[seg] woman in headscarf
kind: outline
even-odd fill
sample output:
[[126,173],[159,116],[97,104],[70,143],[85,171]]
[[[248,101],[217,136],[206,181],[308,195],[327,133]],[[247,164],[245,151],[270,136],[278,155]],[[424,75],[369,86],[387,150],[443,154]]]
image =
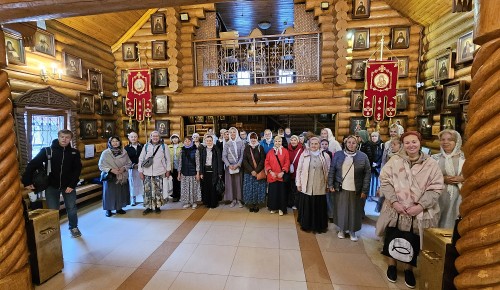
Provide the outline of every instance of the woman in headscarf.
[[220,130],[220,134],[221,134],[216,143],[217,148],[218,147],[221,152],[223,152],[224,145],[228,140],[229,142],[229,134],[228,130],[224,129],[222,129]]
[[320,135],[321,137],[321,139],[325,139],[328,140],[329,144],[327,145],[329,146],[328,148],[330,152],[334,153],[338,151],[341,151],[342,149],[339,143],[335,138],[330,128],[323,128]]
[[[438,224],[439,216],[439,207],[438,202],[439,196],[444,187],[442,174],[438,164],[435,160],[421,151],[421,134],[415,131],[408,131],[401,136],[404,150],[391,158],[383,168],[380,177],[381,185],[380,190],[386,198],[376,225],[376,233],[380,236],[385,235],[386,227],[395,227],[397,222],[399,230],[410,231],[413,222],[413,232],[421,237],[424,229],[434,227]],[[407,264],[405,271],[405,282],[408,287],[414,288],[416,283],[412,269],[416,264]],[[396,282],[397,276],[396,260],[390,258],[387,273],[387,279],[391,282]]]
[[462,168],[465,161],[464,153],[461,150],[462,140],[460,135],[457,131],[449,129],[439,132],[440,149],[440,153],[431,156],[438,161],[439,166],[444,176],[444,180],[445,186],[439,198],[439,205],[441,213],[438,225],[439,228],[454,228],[455,221],[459,214],[459,208],[462,199],[460,192],[464,179],[462,175]]
[[357,149],[357,138],[351,134],[345,140],[345,148],[343,152],[339,152],[334,155],[329,172],[328,183],[330,190],[334,193],[333,198],[333,206],[334,210],[333,221],[339,228],[338,239],[345,239],[345,232],[349,231],[350,238],[353,242],[358,240],[356,232],[360,230],[363,211],[362,205],[367,193],[369,189],[371,168],[367,155]]
[[122,147],[119,137],[115,136],[109,138],[108,143],[108,148],[102,152],[98,164],[100,170],[116,177],[108,181],[103,181],[103,209],[107,212],[104,214],[108,217],[112,217],[112,210],[116,210],[116,214],[124,214],[126,213],[122,208],[126,206],[130,203],[130,196],[128,184],[128,170],[132,167],[132,163],[126,151]]
[[198,149],[199,149],[202,144],[200,141],[200,135],[198,133],[194,133],[192,136],[192,141],[194,146]]
[[242,197],[242,172],[241,168],[243,160],[244,143],[241,140],[238,131],[234,126],[229,129],[229,140],[225,142],[222,155],[222,159],[226,167],[225,174],[225,200],[231,201],[230,207],[234,207],[237,203],[240,208],[244,207],[241,201]]
[[309,141],[309,149],[304,151],[299,160],[296,173],[296,182],[297,190],[303,194],[300,200],[299,210],[300,212],[298,220],[302,230],[307,231],[312,231],[316,233],[322,233],[327,231],[328,225],[327,204],[326,193],[328,189],[328,176],[331,160],[329,155],[320,149],[320,139],[317,137],[312,137]]
[[296,169],[298,165],[300,156],[304,151],[304,146],[299,142],[299,136],[293,135],[290,137],[290,141],[288,145],[288,150],[290,162],[290,186],[289,191],[288,206],[293,209],[297,209],[299,202],[299,192],[297,191],[297,187],[295,183],[296,177]]
[[197,202],[201,200],[200,179],[200,158],[199,151],[193,142],[191,137],[187,136],[184,139],[184,145],[181,151],[181,156],[179,164],[179,172],[177,177],[181,184],[181,201],[184,205],[182,206],[186,209],[190,207],[193,209],[197,209]]
[[358,143],[357,150],[359,150],[364,153],[367,154],[367,145],[370,138],[369,137],[368,131],[364,130],[360,130],[356,132],[356,135]]
[[249,144],[245,147],[243,155],[243,167],[244,171],[243,184],[243,199],[245,203],[249,208],[250,212],[258,212],[261,204],[263,204],[265,200],[266,188],[266,179],[257,180],[257,174],[264,170],[265,156],[266,158],[263,147],[258,143],[258,135],[254,132],[249,133]]
[[[146,209],[143,212],[143,216],[155,211],[158,215],[161,211],[160,207],[164,204],[163,189],[163,177],[170,177],[171,168],[171,164],[169,151],[162,142],[158,131],[153,131],[150,135],[150,140],[144,147],[139,157],[138,170],[140,172],[140,176],[144,183],[144,202],[143,204]],[[146,167],[143,166],[144,161],[151,157],[153,161],[151,166]]]
[[266,129],[264,132],[264,138],[260,143],[260,144],[264,149],[265,154],[267,155],[267,154],[274,146],[274,142],[272,132],[270,129]]
[[215,186],[219,178],[222,178],[223,170],[222,155],[219,149],[214,145],[213,136],[211,135],[205,135],[204,140],[206,146],[203,150],[199,150],[200,158],[200,168],[201,188],[201,192],[203,204],[209,208],[216,208],[220,202],[219,194],[216,190]]
[[144,189],[142,181],[140,178],[138,170],[138,159],[142,150],[143,145],[138,142],[138,134],[135,132],[131,132],[128,134],[129,144],[125,146],[125,150],[126,150],[129,157],[132,162],[132,166],[129,170],[128,175],[129,173],[129,188],[132,198],[132,206],[136,206],[136,197],[144,194]]
[[265,161],[265,169],[267,173],[267,181],[269,185],[268,192],[268,208],[272,214],[278,211],[280,216],[284,215],[287,211],[287,199],[285,183],[283,179],[283,175],[289,172],[290,164],[288,151],[282,147],[282,139],[280,136],[276,136],[274,140],[274,147],[267,153]]

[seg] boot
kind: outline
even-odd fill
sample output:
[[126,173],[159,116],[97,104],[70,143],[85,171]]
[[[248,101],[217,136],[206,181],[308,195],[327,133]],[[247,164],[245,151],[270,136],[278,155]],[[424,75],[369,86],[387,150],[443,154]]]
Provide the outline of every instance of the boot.
[[131,206],[136,206],[136,198],[134,195],[133,200]]

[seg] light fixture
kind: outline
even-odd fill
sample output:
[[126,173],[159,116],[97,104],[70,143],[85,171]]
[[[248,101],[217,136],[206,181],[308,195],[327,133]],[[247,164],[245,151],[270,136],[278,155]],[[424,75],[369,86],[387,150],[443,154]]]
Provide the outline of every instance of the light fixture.
[[60,68],[59,70],[57,66],[54,62],[52,65],[51,63],[51,72],[48,72],[44,65],[41,65],[40,68],[40,76],[43,81],[46,82],[51,78],[53,79],[62,80],[62,71]]
[[183,21],[189,21],[189,14],[187,13],[180,13],[180,20]]
[[321,2],[320,6],[322,10],[326,10],[328,9],[330,4],[328,3],[330,2],[323,1],[325,2]]
[[263,21],[259,22],[257,26],[261,29],[264,30],[266,30],[270,28],[271,27],[271,23],[268,21]]

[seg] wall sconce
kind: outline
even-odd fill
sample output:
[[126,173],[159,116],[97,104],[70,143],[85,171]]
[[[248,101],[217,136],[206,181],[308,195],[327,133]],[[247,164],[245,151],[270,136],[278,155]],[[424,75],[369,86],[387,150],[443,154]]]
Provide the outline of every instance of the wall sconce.
[[321,2],[320,6],[322,10],[326,10],[328,9],[330,4],[328,3],[330,2]]
[[180,20],[183,21],[189,21],[189,14],[187,13],[180,13]]
[[56,64],[52,64],[51,66],[51,70],[49,73],[43,64],[40,67],[40,76],[43,81],[46,82],[51,78],[53,79],[62,80],[62,70],[58,68]]

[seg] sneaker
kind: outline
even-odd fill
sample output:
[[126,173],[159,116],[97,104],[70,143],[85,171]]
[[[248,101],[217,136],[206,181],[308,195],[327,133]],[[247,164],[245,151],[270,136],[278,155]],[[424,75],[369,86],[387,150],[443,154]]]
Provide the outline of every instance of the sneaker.
[[153,210],[149,208],[145,208],[147,209],[143,211],[143,215],[146,215],[153,212]]
[[409,288],[415,288],[416,284],[415,278],[412,270],[406,270],[404,271],[405,275],[405,285]]
[[337,237],[340,239],[345,239],[345,233],[343,231],[339,231]]
[[118,214],[126,214],[126,211],[122,209],[120,209],[115,212]]
[[192,205],[192,208],[193,210],[197,208],[198,205],[196,203]]
[[112,215],[112,214],[111,210],[106,210],[105,216],[107,217],[111,217]]
[[270,211],[271,214],[275,214],[277,212],[273,210]]
[[239,208],[243,208],[243,206],[242,202],[238,200],[238,204]]
[[158,206],[156,209],[155,207],[155,212],[156,214],[160,214],[161,210]]
[[388,281],[395,283],[397,279],[397,270],[396,266],[392,265],[390,265],[389,267],[388,265],[387,273],[386,273]]
[[186,204],[182,207],[185,209],[189,208],[190,207],[192,206],[190,204]]
[[233,200],[229,206],[232,208],[233,207],[236,205],[236,200]]
[[356,236],[355,232],[354,232],[350,234],[350,240],[356,242],[358,241],[358,237]]
[[280,210],[278,211],[280,216],[283,216],[284,214],[282,210]]
[[77,238],[81,236],[81,233],[77,227],[70,229],[71,234],[72,238]]
[[255,207],[254,210],[255,213],[259,212],[259,208],[257,207]]
[[132,200],[131,206],[136,206],[137,205],[136,201],[136,197],[134,195],[133,200],[133,202]]
[[292,210],[297,210],[297,207],[296,206],[292,206]]

